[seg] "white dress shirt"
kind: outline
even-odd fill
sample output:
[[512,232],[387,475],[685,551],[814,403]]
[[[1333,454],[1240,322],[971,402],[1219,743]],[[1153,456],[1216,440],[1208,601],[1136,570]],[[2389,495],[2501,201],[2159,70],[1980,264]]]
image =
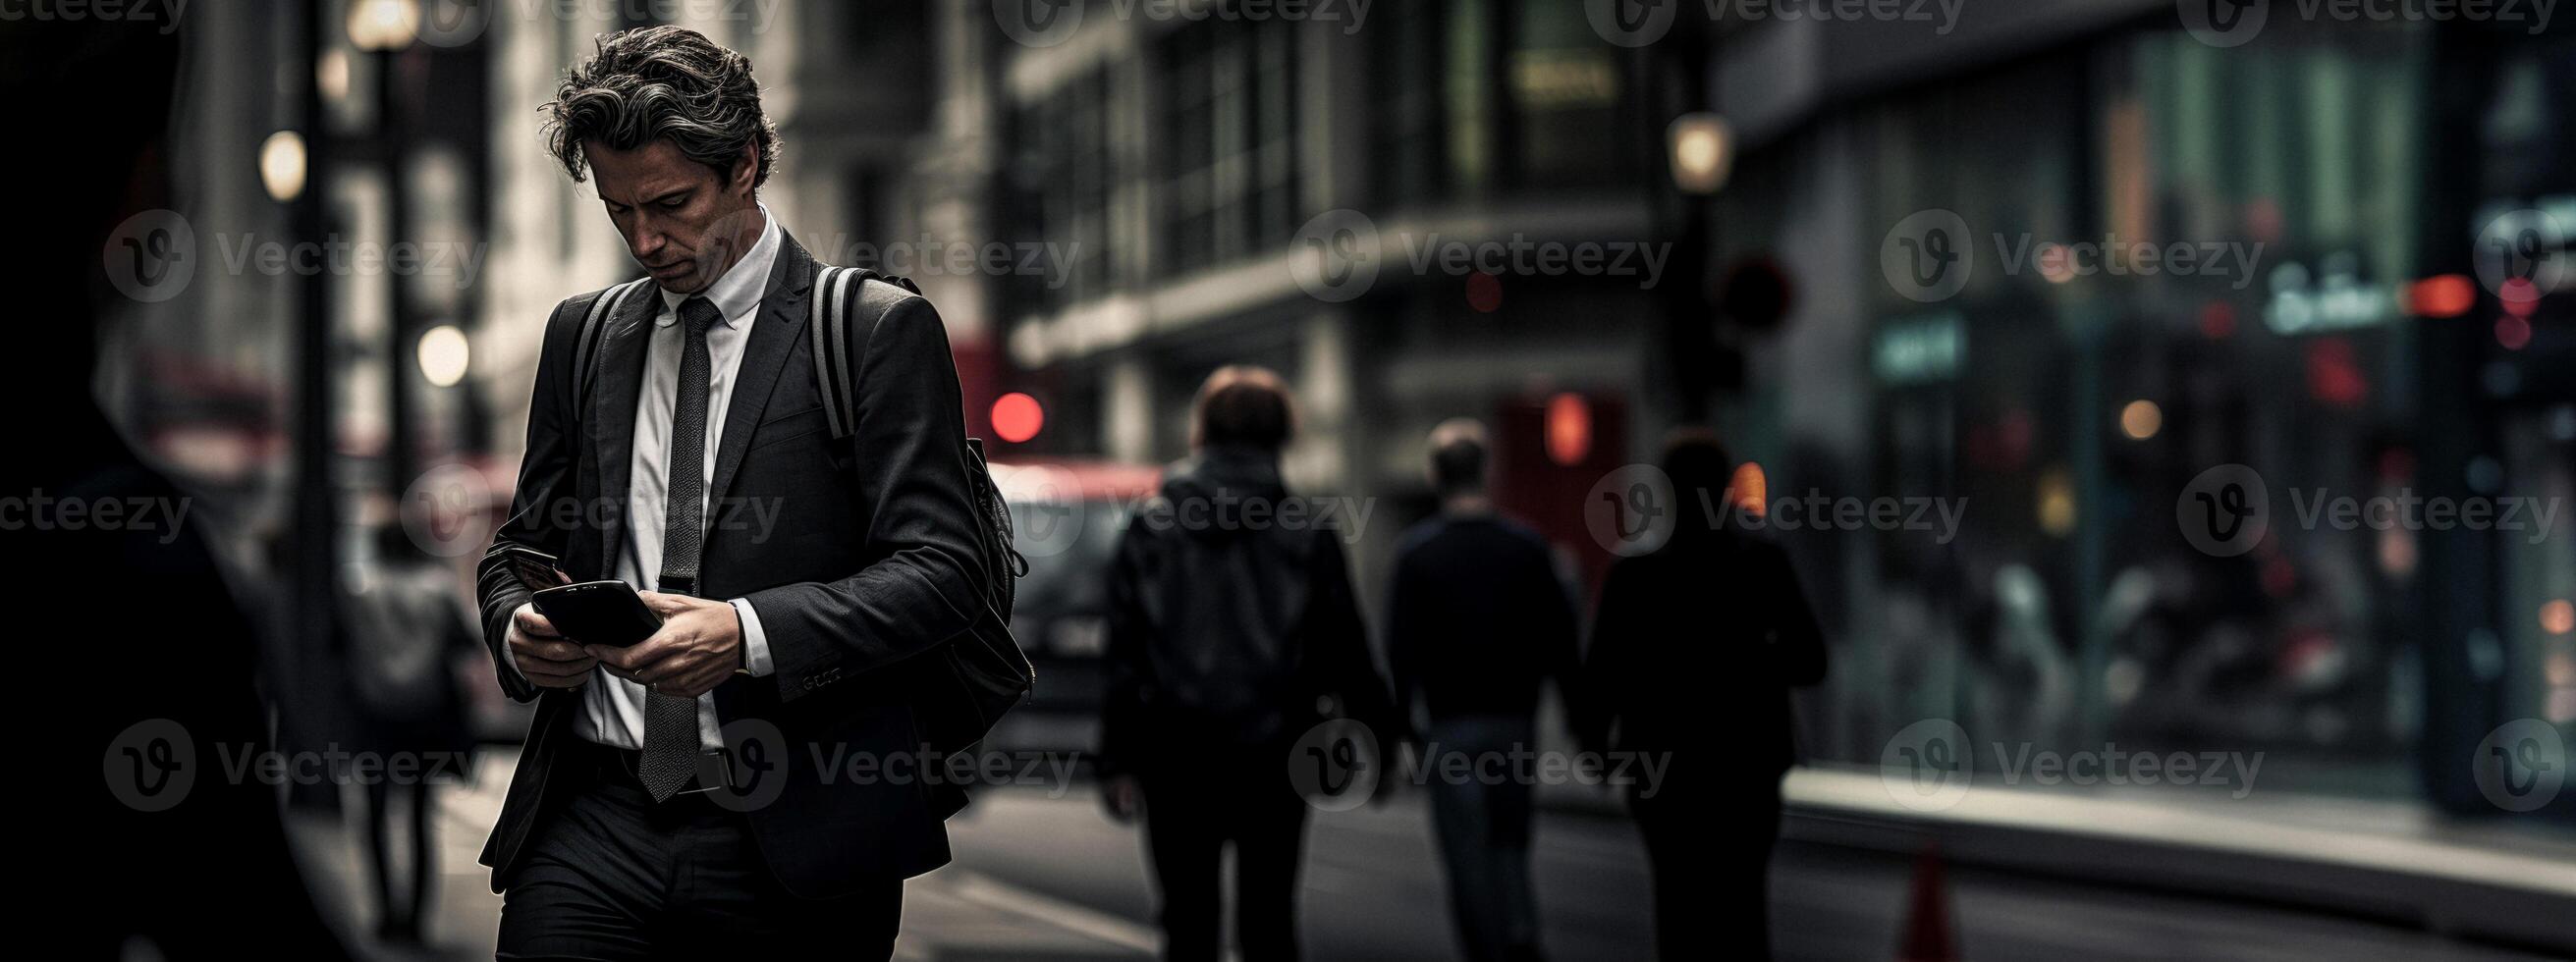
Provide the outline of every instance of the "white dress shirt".
[[[708,288],[691,296],[658,289],[664,305],[653,319],[634,427],[626,510],[626,535],[614,561],[614,577],[645,590],[656,590],[663,558],[668,481],[666,468],[685,330],[678,322],[679,306],[693,296],[705,296],[720,310],[722,321],[707,330],[710,376],[701,473],[701,498],[709,497],[732,389],[781,241],[782,231],[765,204],[760,206],[765,225],[756,244]],[[615,677],[600,666],[583,689],[582,738],[625,750],[642,748],[647,690],[639,684]],[[768,677],[775,670],[758,615],[746,598],[730,600],[740,619],[745,669],[755,677]],[[711,750],[723,746],[711,691],[698,697],[700,746]],[[713,514],[702,509],[702,520]]]

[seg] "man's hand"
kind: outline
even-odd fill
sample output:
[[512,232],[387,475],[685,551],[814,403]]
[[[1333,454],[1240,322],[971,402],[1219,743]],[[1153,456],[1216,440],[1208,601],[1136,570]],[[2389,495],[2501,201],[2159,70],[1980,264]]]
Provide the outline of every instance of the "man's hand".
[[513,612],[506,639],[514,664],[523,676],[538,687],[575,688],[585,683],[597,660],[582,646],[566,639],[530,604],[524,603]]
[[1141,789],[1137,778],[1127,775],[1115,775],[1102,780],[1101,787],[1103,804],[1112,819],[1121,824],[1132,822],[1141,812],[1143,805]]
[[649,638],[625,649],[595,645],[583,646],[611,674],[632,681],[660,694],[692,698],[711,690],[732,675],[744,662],[739,614],[729,602],[648,591],[637,592],[649,608],[664,618],[663,626]]

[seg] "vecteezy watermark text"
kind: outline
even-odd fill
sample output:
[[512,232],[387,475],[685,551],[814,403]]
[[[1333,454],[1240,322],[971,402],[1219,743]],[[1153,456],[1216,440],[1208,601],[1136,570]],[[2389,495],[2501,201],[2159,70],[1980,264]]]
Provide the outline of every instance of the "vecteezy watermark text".
[[807,246],[822,261],[914,278],[939,276],[1040,277],[1047,289],[1056,289],[1068,282],[1072,265],[1081,257],[1081,242],[980,242],[943,240],[926,234],[908,241],[874,242],[834,234]]
[[[1766,21],[1836,23],[1876,22],[1930,24],[1932,35],[1947,36],[1957,25],[1966,0],[1698,0],[1704,16],[1711,22],[1757,24]],[[1692,4],[1687,0],[1585,0],[1586,17],[1596,33],[1609,43],[1624,47],[1642,47],[1665,38]]]
[[1616,239],[1561,240],[1532,238],[1519,232],[1500,238],[1462,238],[1435,231],[1381,231],[1368,215],[1345,207],[1317,215],[1300,228],[1290,244],[1288,270],[1299,287],[1318,300],[1338,303],[1362,296],[1390,269],[1408,270],[1416,276],[1578,276],[1633,278],[1641,290],[1657,286],[1672,251],[1669,243]]
[[1336,24],[1345,36],[1362,30],[1375,0],[1098,0],[993,0],[993,14],[1006,36],[1023,46],[1046,47],[1063,43],[1076,34],[1088,13],[1095,9],[1118,21],[1199,22],[1258,23],[1272,21]]
[[2217,48],[2237,47],[2253,40],[2261,33],[2277,6],[2299,21],[2315,23],[2457,22],[2523,26],[2527,34],[2538,35],[2546,30],[2557,0],[2296,0],[2278,5],[2270,0],[2176,0],[2176,15],[2187,32],[2202,43]]
[[2493,498],[2476,496],[2461,498],[2417,495],[2411,488],[2401,488],[2397,493],[2362,497],[2329,494],[2324,488],[2291,488],[2289,494],[2301,528],[2313,530],[2321,526],[2349,532],[2365,527],[2377,531],[2402,530],[2451,530],[2529,532],[2527,542],[2538,545],[2552,529],[2561,505],[2557,498],[2510,496]]
[[[2365,496],[2334,493],[2325,487],[2290,488],[2291,515],[2286,520],[2302,530],[2446,531],[2525,532],[2528,543],[2538,544],[2556,529],[2563,504],[2556,496],[2419,495],[2411,486]],[[2275,510],[2268,483],[2260,473],[2244,464],[2223,464],[2204,470],[2181,489],[2174,508],[2179,531],[2193,547],[2212,556],[2229,557],[2250,552],[2282,518]]]
[[43,489],[33,489],[29,494],[0,497],[0,531],[159,531],[161,544],[168,544],[179,537],[192,503],[187,497],[123,497],[113,498],[59,497],[46,494]]
[[1881,750],[1880,778],[1891,799],[1908,809],[1925,812],[1946,810],[1962,801],[1978,781],[2007,786],[2171,785],[2227,788],[2230,798],[2242,800],[2253,792],[2265,755],[2259,751],[2134,751],[2106,742],[2101,748],[2064,751],[2037,748],[2033,743],[1991,742],[1986,748],[1999,770],[1981,775],[1975,763],[1976,749],[1965,729],[1951,720],[1923,719],[1901,728]]
[[1930,532],[1938,545],[1954,540],[1969,504],[1965,497],[1885,496],[1870,498],[1836,495],[1812,488],[1801,494],[1749,494],[1731,487],[1681,491],[1660,467],[1643,463],[1624,466],[1602,477],[1585,496],[1583,512],[1587,528],[1604,548],[1622,556],[1648,553],[1663,545],[1683,526],[1751,531],[1887,531]]
[[[2211,276],[2229,279],[2232,288],[2241,290],[2255,280],[2264,242],[2218,241],[2150,241],[2107,233],[2099,239],[2045,239],[2027,231],[2018,233],[1994,232],[1989,235],[1997,268],[2007,277],[2034,274],[2053,283],[2066,283],[2096,276]],[[1924,302],[1942,301],[1960,292],[1974,275],[1978,259],[1977,237],[1964,218],[1947,209],[1918,210],[1895,223],[1883,238],[1880,257],[1883,276],[1891,288],[1907,298]]]
[[376,276],[452,278],[456,289],[470,288],[478,279],[489,248],[486,242],[357,240],[335,235],[314,239],[283,239],[250,232],[214,232],[211,262],[191,220],[173,210],[157,209],[137,213],[119,224],[104,243],[100,257],[105,275],[116,290],[143,304],[166,301],[184,292],[201,268],[239,276]]
[[166,34],[176,30],[189,0],[0,0],[0,22],[30,21],[42,23],[49,22],[113,21],[159,24],[159,32]]
[[170,718],[151,718],[130,724],[105,746],[102,763],[106,788],[122,803],[140,812],[164,812],[186,801],[200,778],[212,775],[231,785],[367,785],[463,784],[474,782],[479,756],[469,751],[380,751],[344,748],[334,741],[317,750],[284,751],[246,743],[213,743],[211,755],[202,755],[188,726]]

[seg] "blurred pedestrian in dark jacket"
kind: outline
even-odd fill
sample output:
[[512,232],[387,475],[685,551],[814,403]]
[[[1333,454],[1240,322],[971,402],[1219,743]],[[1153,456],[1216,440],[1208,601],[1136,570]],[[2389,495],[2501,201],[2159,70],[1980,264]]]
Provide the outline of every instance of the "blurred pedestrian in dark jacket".
[[1097,762],[1109,807],[1122,820],[1143,811],[1149,858],[1157,877],[1167,959],[1212,960],[1220,957],[1220,860],[1226,844],[1235,847],[1237,933],[1244,960],[1296,959],[1295,895],[1307,805],[1288,777],[1292,746],[1325,718],[1323,703],[1379,732],[1392,732],[1393,710],[1370,654],[1339,539],[1349,522],[1289,494],[1279,476],[1278,455],[1293,433],[1292,404],[1284,383],[1266,368],[1231,366],[1211,374],[1195,401],[1192,457],[1169,467],[1159,496],[1132,519],[1112,568],[1101,744]]
[[10,590],[51,616],[45,629],[20,633],[24,653],[50,668],[17,687],[21,742],[33,749],[20,801],[30,803],[21,833],[46,854],[25,860],[14,953],[44,959],[347,958],[316,910],[294,859],[271,780],[228,777],[225,760],[255,758],[270,749],[260,673],[262,640],[222,571],[196,498],[146,462],[96,403],[92,382],[104,322],[123,301],[107,272],[124,269],[166,280],[177,257],[203,253],[146,244],[150,231],[110,241],[140,215],[170,206],[170,110],[191,26],[133,18],[0,17],[0,88],[10,91],[20,130],[58,132],[59,157],[18,192],[0,260],[10,264],[16,369],[1,382],[14,419],[10,454],[0,458],[0,492],[19,500],[0,569]]
[[[1485,485],[1487,446],[1481,424],[1460,418],[1440,424],[1430,436],[1429,475],[1442,503],[1441,514],[1408,530],[1399,549],[1390,597],[1389,651],[1400,715],[1410,725],[1418,699],[1428,716],[1422,765],[1430,775],[1430,795],[1462,951],[1471,961],[1541,959],[1529,860],[1534,780],[1511,760],[1536,750],[1536,715],[1542,681],[1555,678],[1560,696],[1569,699],[1579,660],[1576,614],[1545,539],[1495,511]],[[1464,770],[1465,779],[1442,774]]]
[[1583,726],[1585,743],[1668,760],[1662,779],[1632,782],[1628,793],[1651,859],[1660,959],[1768,958],[1767,864],[1779,831],[1782,777],[1795,759],[1789,689],[1817,684],[1826,672],[1823,638],[1785,551],[1744,531],[1729,487],[1737,465],[1711,435],[1690,431],[1668,444],[1663,465],[1678,502],[1671,539],[1649,553],[1615,561],[1604,580],[1592,635]]
[[[350,621],[346,643],[362,747],[387,761],[384,767],[361,780],[367,797],[367,838],[373,876],[378,939],[390,943],[418,943],[437,875],[435,785],[459,783],[467,778],[474,745],[456,669],[458,655],[480,658],[481,646],[464,581],[453,569],[421,553],[403,525],[379,528],[377,564],[362,569],[345,607]],[[395,835],[407,835],[408,880],[397,895]],[[407,826],[396,815],[396,797]]]

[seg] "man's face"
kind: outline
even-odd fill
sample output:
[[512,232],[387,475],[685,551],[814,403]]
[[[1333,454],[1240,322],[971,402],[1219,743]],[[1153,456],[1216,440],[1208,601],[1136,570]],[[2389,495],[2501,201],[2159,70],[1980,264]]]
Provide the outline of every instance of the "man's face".
[[725,178],[709,166],[689,158],[670,142],[658,139],[635,150],[617,150],[594,140],[583,145],[599,196],[635,260],[649,271],[654,281],[665,290],[686,295],[704,290],[757,241],[761,227],[753,192],[755,164],[749,149],[733,166],[733,177]]

